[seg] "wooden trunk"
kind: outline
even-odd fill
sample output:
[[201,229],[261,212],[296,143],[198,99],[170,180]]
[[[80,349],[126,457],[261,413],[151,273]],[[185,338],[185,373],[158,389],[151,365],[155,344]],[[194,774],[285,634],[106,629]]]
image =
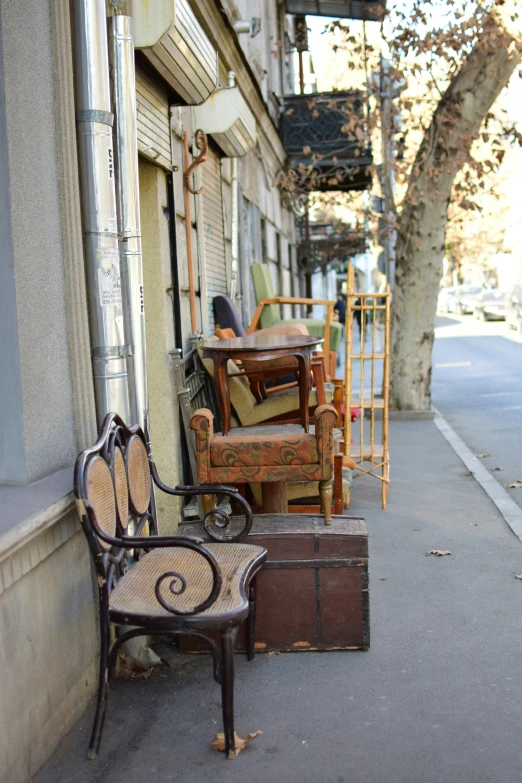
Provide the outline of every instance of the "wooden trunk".
[[[266,547],[268,554],[267,561],[257,578],[256,650],[260,652],[356,649],[368,649],[370,644],[368,564],[368,535],[363,518],[333,515],[332,526],[325,526],[323,516],[307,514],[261,514],[255,516],[252,528],[246,542]],[[203,652],[205,647],[194,638],[182,637],[182,652]],[[182,525],[180,533],[188,535],[201,535],[201,525]],[[245,630],[243,626],[238,635],[237,650],[245,650]]]

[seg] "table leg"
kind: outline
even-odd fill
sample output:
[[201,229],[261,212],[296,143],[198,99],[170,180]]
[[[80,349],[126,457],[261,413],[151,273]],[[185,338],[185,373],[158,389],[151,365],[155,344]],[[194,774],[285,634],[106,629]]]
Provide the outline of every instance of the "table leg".
[[264,482],[262,485],[262,497],[263,513],[270,513],[274,514],[283,513],[288,513],[288,495],[286,482]]
[[214,361],[214,381],[215,379],[219,407],[221,419],[221,428],[224,435],[228,434],[230,427],[230,399],[228,377],[227,367],[228,359],[215,358]]
[[299,391],[300,409],[301,423],[306,433],[308,433],[309,427],[309,405],[310,377],[311,367],[310,356],[300,354],[296,356],[299,366]]

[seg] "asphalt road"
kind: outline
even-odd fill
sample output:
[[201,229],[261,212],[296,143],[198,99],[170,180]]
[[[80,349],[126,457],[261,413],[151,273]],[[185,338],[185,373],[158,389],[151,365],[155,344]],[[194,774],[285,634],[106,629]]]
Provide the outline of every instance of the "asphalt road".
[[[436,337],[433,356],[433,372],[432,401],[475,454],[489,454],[483,460],[484,465],[490,469],[502,466],[503,471],[492,471],[501,485],[522,479],[522,337],[509,329],[504,322],[478,322],[472,316],[437,316]],[[522,507],[522,489],[509,489],[510,496]]]

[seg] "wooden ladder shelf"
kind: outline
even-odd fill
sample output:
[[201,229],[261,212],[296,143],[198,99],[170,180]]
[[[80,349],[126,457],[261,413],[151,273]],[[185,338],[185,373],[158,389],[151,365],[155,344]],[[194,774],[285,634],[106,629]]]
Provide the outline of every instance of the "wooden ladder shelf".
[[[384,292],[356,292],[354,284],[354,268],[350,263],[348,271],[345,340],[345,411],[349,412],[353,408],[360,408],[358,423],[352,424],[350,415],[345,415],[344,454],[354,460],[357,466],[354,476],[370,475],[381,480],[382,508],[386,510],[389,479],[389,452],[388,448],[389,410],[390,317],[390,289],[389,284]],[[382,394],[375,394],[376,375],[378,363],[382,363]],[[353,319],[356,315],[360,316],[359,335],[354,337]],[[359,362],[359,377],[354,390],[354,365]],[[370,388],[365,390],[365,384],[369,379]],[[369,419],[369,425],[364,423],[366,414]],[[383,422],[381,427],[375,425],[378,420]],[[349,496],[345,502],[349,506]],[[378,419],[375,411],[379,411]]]

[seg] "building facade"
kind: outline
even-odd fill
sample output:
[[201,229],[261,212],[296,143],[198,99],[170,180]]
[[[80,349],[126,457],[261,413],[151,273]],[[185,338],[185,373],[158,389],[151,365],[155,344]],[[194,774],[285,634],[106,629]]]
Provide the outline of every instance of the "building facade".
[[[0,656],[3,685],[0,691],[0,766],[5,783],[23,783],[31,778],[86,707],[96,688],[97,658],[96,593],[87,550],[75,510],[72,481],[74,460],[79,450],[94,442],[102,411],[96,411],[91,355],[92,349],[82,223],[75,99],[73,26],[74,4],[66,0],[0,0],[0,252],[1,392],[0,421]],[[217,293],[233,294],[246,326],[255,306],[248,265],[262,261],[269,264],[276,291],[283,295],[300,294],[302,285],[296,265],[294,212],[275,182],[287,159],[278,129],[285,83],[292,84],[291,52],[286,50],[288,17],[276,0],[243,3],[176,0],[172,23],[153,41],[136,28],[136,94],[143,279],[151,439],[160,474],[168,484],[180,483],[182,440],[171,353],[174,348],[188,349],[194,336],[214,333],[213,297]],[[196,169],[190,185],[201,192],[186,199],[184,183],[184,142],[186,133],[190,162],[199,154],[194,134],[205,121],[208,143],[206,161]],[[234,90],[239,106],[228,127],[221,127],[207,100],[219,90]],[[176,497],[157,508],[163,533],[174,532],[181,511]],[[187,236],[191,238],[195,311],[191,313]]]
[[[247,328],[256,305],[249,269],[253,263],[267,263],[276,293],[300,297],[312,289],[296,250],[296,201],[287,186],[289,139],[293,138],[295,166],[307,168],[306,156],[319,144],[324,188],[366,188],[371,180],[359,158],[330,161],[332,140],[320,136],[322,105],[333,101],[306,95],[295,106],[287,101],[303,80],[296,72],[296,14],[323,13],[321,2],[310,8],[294,0],[132,0],[0,0],[0,665],[0,766],[4,783],[26,783],[85,709],[96,688],[97,660],[96,591],[87,548],[75,509],[72,470],[77,452],[93,443],[111,397],[100,395],[99,367],[117,364],[130,389],[132,370],[143,357],[146,422],[159,475],[171,486],[182,482],[183,435],[173,368],[173,352],[187,352],[199,337],[212,335],[215,325],[212,301],[217,293],[231,296]],[[115,98],[122,86],[130,88],[131,146],[138,173],[132,203],[137,225],[127,224],[122,207],[121,106]],[[106,157],[93,191],[106,190],[112,211],[102,231],[92,227],[85,182],[94,173],[85,162],[85,138],[91,132],[93,150],[102,136]],[[105,80],[108,107],[80,105],[86,45],[85,28],[79,34],[80,20],[98,20],[94,82]],[[177,497],[158,501],[159,527],[164,534],[175,533],[182,511]],[[115,54],[116,45],[129,46],[130,36],[118,34],[121,17],[126,16],[135,41],[123,86]],[[99,344],[95,320],[110,317],[118,343]],[[380,4],[377,0],[350,2],[354,15]],[[129,323],[146,335],[141,350],[128,333]],[[345,104],[360,112],[357,94]],[[130,269],[137,286],[128,294]],[[336,134],[337,112],[329,126]],[[291,305],[281,315],[292,317]]]

